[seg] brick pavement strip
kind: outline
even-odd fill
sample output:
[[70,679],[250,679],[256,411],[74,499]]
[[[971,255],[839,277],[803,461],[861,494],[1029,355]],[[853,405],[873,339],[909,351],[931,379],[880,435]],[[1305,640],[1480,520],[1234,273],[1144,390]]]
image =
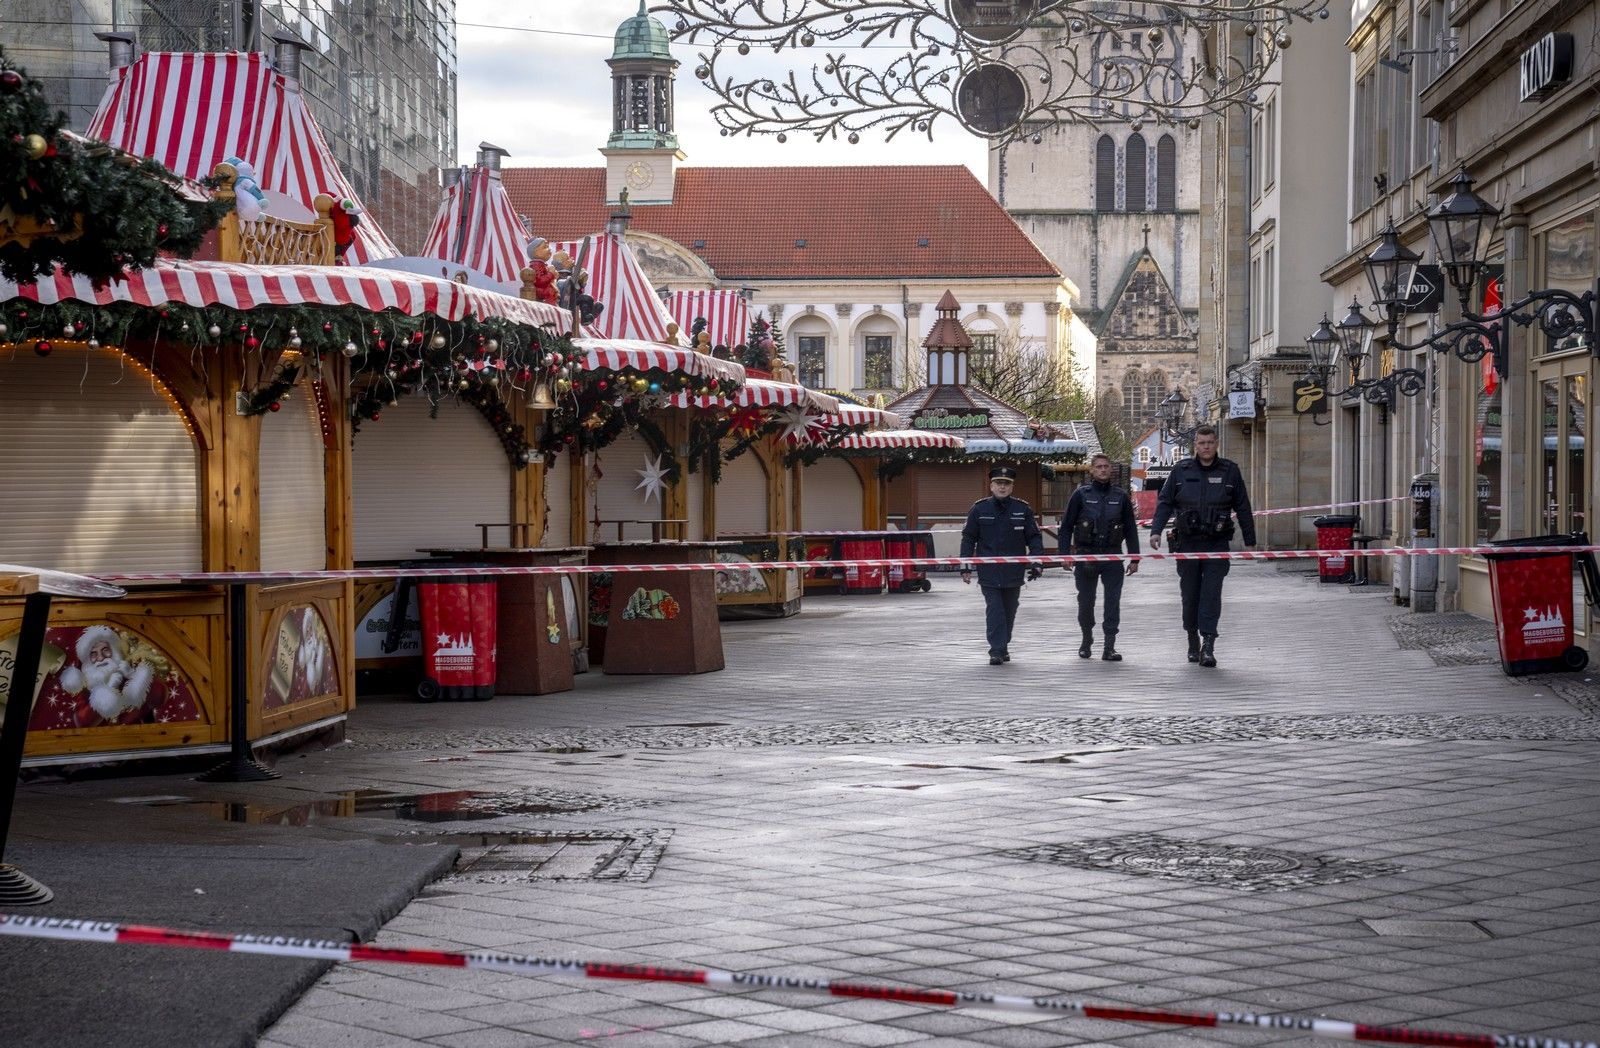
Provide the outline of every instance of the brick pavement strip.
[[[627,800],[583,810],[508,814],[470,824],[470,832],[616,834],[645,826],[672,831],[649,880],[437,881],[381,932],[379,943],[845,978],[982,992],[1071,996],[1180,1009],[1292,1012],[1355,1020],[1594,1039],[1600,1032],[1600,885],[1599,726],[1588,680],[1511,682],[1492,665],[1436,665],[1425,647],[1401,648],[1386,601],[1255,565],[1231,573],[1217,671],[1185,664],[1171,572],[1140,572],[1126,588],[1121,665],[1077,660],[1071,583],[1055,573],[1025,592],[1012,665],[992,669],[983,658],[979,593],[938,577],[932,594],[810,600],[798,619],[724,624],[729,670],[690,679],[587,676],[568,694],[458,705],[368,701],[351,718],[352,745],[284,760],[292,779],[251,788],[269,801],[352,789],[541,791]],[[320,1044],[512,1045],[616,1040],[632,1045],[1124,1045],[1310,1043],[1287,1032],[1165,1029],[1064,1018],[940,1012],[888,1001],[833,1001],[768,993],[720,995],[696,985],[567,983],[454,971],[353,966],[334,970],[261,1039],[270,1048]],[[1205,870],[1202,880],[1026,858],[1071,853],[1110,839],[1165,842],[1133,865]],[[1269,853],[1363,870],[1357,879],[1292,878],[1268,891],[1239,891],[1226,874],[1259,875]],[[332,819],[300,831],[337,835],[449,834],[463,827]],[[71,783],[73,802],[137,791],[124,783]],[[208,786],[156,778],[137,790],[201,796]],[[1472,922],[1486,937],[1428,936],[1430,924]],[[183,808],[130,815],[183,819]]]

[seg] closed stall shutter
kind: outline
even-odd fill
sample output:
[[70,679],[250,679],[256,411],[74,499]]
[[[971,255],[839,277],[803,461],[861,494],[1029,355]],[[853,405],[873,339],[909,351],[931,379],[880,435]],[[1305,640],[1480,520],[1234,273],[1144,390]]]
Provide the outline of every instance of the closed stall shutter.
[[[474,407],[452,399],[440,403],[436,418],[429,418],[429,400],[415,395],[383,409],[379,420],[364,423],[354,442],[352,498],[355,560],[366,561],[416,558],[420,547],[480,547],[479,523],[508,523],[511,504],[512,467],[493,429]],[[505,529],[490,531],[491,544],[505,542]]]
[[761,461],[755,454],[747,453],[724,465],[720,482],[716,487],[716,517],[718,534],[725,535],[767,533],[770,528],[767,513],[767,473]]
[[988,494],[985,468],[966,465],[927,465],[917,470],[917,507],[919,515],[925,522],[928,518],[953,517],[964,519],[974,502]]
[[548,510],[545,531],[540,544],[546,547],[561,547],[573,544],[570,530],[572,513],[571,485],[573,454],[569,451],[563,451],[557,456],[554,464],[545,468],[544,489]]
[[0,355],[0,561],[93,575],[122,572],[195,571],[202,570],[202,527],[199,452],[182,416],[146,371],[114,351],[58,349],[46,358],[16,348]]
[[326,546],[324,449],[314,394],[310,385],[303,384],[281,402],[281,410],[262,415],[259,468],[261,571],[320,570],[327,566]]
[[[635,431],[629,430],[597,454],[601,473],[595,491],[595,503],[589,518],[605,521],[662,519],[665,515],[662,502],[657,498],[646,499],[645,490],[638,487],[641,480],[640,471],[657,456],[646,440]],[[625,540],[647,540],[651,538],[650,525],[629,524],[622,533]],[[607,542],[617,541],[617,526],[613,523],[604,523],[596,534],[597,540]]]
[[705,512],[706,476],[703,469],[690,473],[684,468],[681,481],[685,489],[685,517],[688,521],[685,531],[685,539],[692,541],[700,541],[710,537],[705,534]]
[[802,500],[803,527],[806,531],[861,530],[864,526],[864,491],[858,475],[850,465],[841,459],[824,457],[806,469],[803,475]]

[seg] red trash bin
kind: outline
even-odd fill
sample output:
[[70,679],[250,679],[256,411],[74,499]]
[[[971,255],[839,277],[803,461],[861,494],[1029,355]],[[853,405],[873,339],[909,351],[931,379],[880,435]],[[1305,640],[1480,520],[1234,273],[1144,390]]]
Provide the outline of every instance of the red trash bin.
[[[884,558],[891,560],[905,559],[907,560],[932,558],[932,532],[897,532],[884,536]],[[890,592],[906,593],[931,590],[931,584],[924,567],[908,563],[894,563],[889,566],[887,580]]]
[[[1361,518],[1353,515],[1325,515],[1314,518],[1313,525],[1317,530],[1318,550],[1345,550],[1353,548],[1353,539]],[[1343,555],[1319,557],[1319,582],[1329,584],[1351,583],[1355,578],[1355,559]]]
[[[861,595],[880,594],[884,592],[888,573],[886,567],[880,564],[875,566],[850,565],[844,569],[840,582],[840,593],[844,595]],[[853,535],[846,535],[835,539],[832,560],[875,560],[880,561],[884,559],[884,539],[876,533],[862,533]]]
[[[1503,671],[1510,676],[1556,671],[1579,671],[1588,664],[1588,651],[1574,643],[1573,553],[1542,551],[1539,547],[1589,544],[1585,533],[1499,540],[1488,544],[1505,550],[1487,553],[1498,641]],[[1578,555],[1586,597],[1593,605],[1600,588],[1592,553]]]
[[446,578],[433,577],[416,580],[422,636],[423,672],[416,689],[419,700],[482,700],[494,697],[496,684],[497,586],[493,577],[467,576]]

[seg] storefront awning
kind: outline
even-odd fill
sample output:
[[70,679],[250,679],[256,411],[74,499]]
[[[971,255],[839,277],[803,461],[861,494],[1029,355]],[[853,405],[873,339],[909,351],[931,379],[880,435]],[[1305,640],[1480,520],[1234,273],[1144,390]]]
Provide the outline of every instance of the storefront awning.
[[900,414],[890,411],[840,402],[837,409],[818,421],[823,427],[841,425],[852,426],[865,425],[883,429],[892,429],[896,430],[905,428],[905,420]]
[[160,259],[150,268],[128,272],[126,279],[97,288],[86,278],[57,271],[53,279],[22,285],[0,280],[0,301],[17,298],[49,304],[70,300],[102,305],[124,302],[154,307],[172,303],[194,307],[222,306],[243,310],[265,307],[302,305],[351,306],[377,312],[393,308],[409,316],[432,314],[446,320],[497,317],[516,323],[565,331],[570,325],[570,314],[547,304],[504,295],[437,278],[391,270],[321,266],[261,266],[231,263]]
[[744,367],[734,362],[720,359],[688,349],[638,340],[578,338],[572,342],[585,370],[609,369],[614,370],[632,369],[639,372],[654,370],[691,376],[717,379],[727,383],[741,385],[747,381]]
[[965,441],[965,448],[969,454],[1030,455],[1082,455],[1087,453],[1088,447],[1082,440],[1058,440],[1046,441],[1026,439],[1010,440],[987,438],[976,438]]
[[734,346],[744,343],[749,335],[751,325],[749,303],[737,290],[715,289],[699,291],[678,291],[671,294],[666,302],[668,310],[684,335],[691,334],[693,322],[698,318],[705,318],[712,345]]
[[813,414],[824,415],[838,410],[841,406],[835,397],[795,384],[751,377],[731,397],[713,396],[692,396],[687,393],[676,394],[672,402],[673,406],[707,408],[730,407],[752,408],[765,407],[802,407]]
[[965,447],[965,442],[959,437],[944,433],[900,429],[869,432],[851,435],[841,438],[835,446],[839,450],[891,450],[917,448],[936,448],[960,451]]

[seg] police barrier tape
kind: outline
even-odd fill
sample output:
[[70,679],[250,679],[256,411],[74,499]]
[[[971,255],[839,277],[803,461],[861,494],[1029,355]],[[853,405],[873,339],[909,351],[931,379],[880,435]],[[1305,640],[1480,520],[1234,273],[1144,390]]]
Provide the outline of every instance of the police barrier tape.
[[1595,1041],[1567,1040],[1534,1035],[1483,1034],[1369,1025],[1338,1020],[1246,1012],[1185,1012],[1090,1003],[1049,997],[973,993],[905,986],[864,984],[814,978],[543,958],[524,955],[373,946],[282,936],[196,932],[68,918],[0,915],[0,935],[104,943],[128,943],[344,962],[372,962],[460,968],[518,974],[697,984],[721,990],[785,991],[984,1010],[1073,1015],[1104,1020],[1215,1028],[1235,1026],[1289,1031],[1333,1039],[1458,1048],[1600,1048]]
[[1519,553],[1555,554],[1600,552],[1600,545],[1575,545],[1514,547],[1483,546],[1414,548],[1283,550],[1237,550],[1217,552],[1162,552],[1091,554],[1049,554],[981,557],[820,559],[805,561],[744,561],[600,565],[497,566],[462,564],[441,567],[336,569],[311,571],[107,574],[95,577],[108,582],[136,583],[196,584],[408,578],[412,579],[513,576],[533,574],[603,574],[759,570],[844,570],[867,567],[976,567],[998,565],[1069,567],[1081,563],[1153,560],[1237,560],[1250,561],[1329,558],[1454,556]]

